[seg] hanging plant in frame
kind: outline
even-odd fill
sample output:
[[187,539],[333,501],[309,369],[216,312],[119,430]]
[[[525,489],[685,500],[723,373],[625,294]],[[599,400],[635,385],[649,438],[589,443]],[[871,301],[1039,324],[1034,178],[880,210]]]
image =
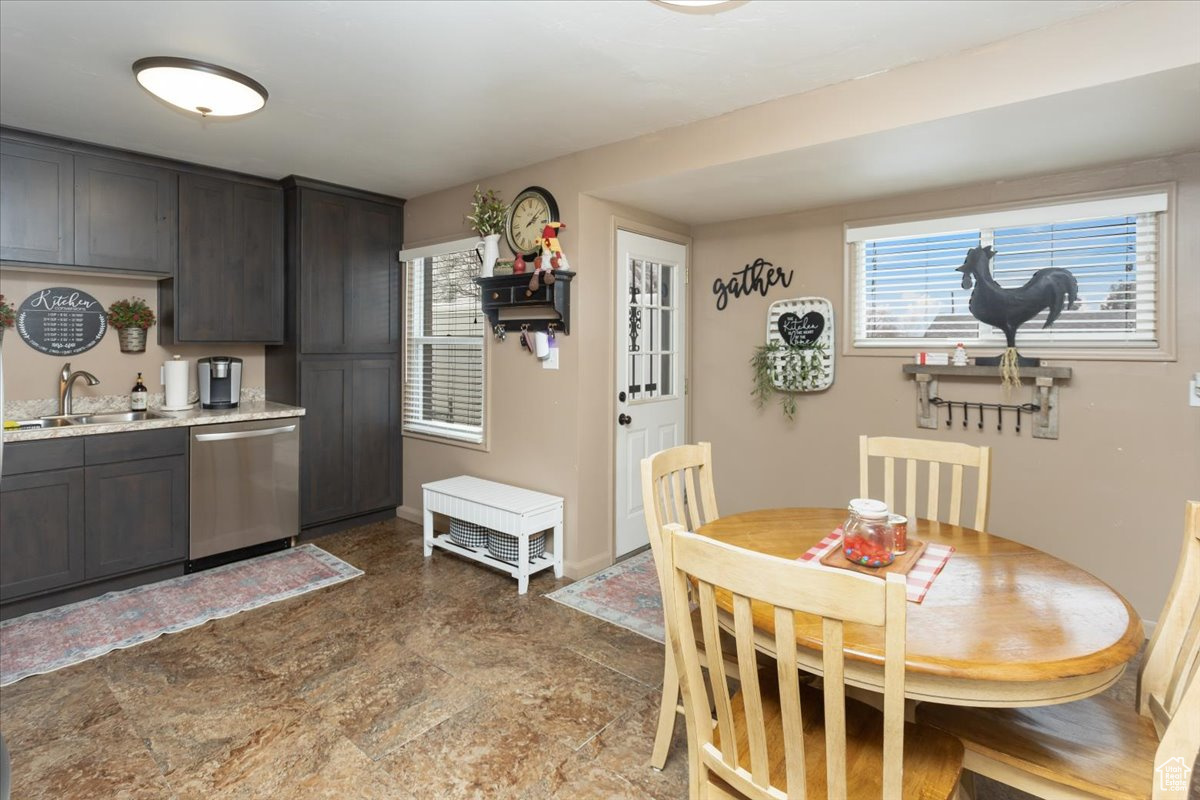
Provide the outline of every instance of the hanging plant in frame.
[[771,304],[767,313],[766,344],[757,347],[751,360],[753,375],[752,395],[760,409],[777,395],[781,409],[788,420],[793,420],[797,410],[797,393],[827,390],[834,381],[834,332],[832,303],[827,299],[819,297],[802,297],[777,301]]
[[779,394],[779,403],[787,420],[793,420],[797,409],[796,392],[817,390],[826,376],[825,361],[826,344],[821,341],[792,345],[774,341],[757,347],[751,360],[754,376],[753,396],[759,408],[763,408],[775,394]]

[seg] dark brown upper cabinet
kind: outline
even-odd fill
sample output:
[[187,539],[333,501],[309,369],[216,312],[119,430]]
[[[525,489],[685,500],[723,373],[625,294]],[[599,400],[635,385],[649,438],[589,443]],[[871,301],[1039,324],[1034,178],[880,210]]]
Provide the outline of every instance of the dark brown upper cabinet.
[[143,272],[161,276],[174,275],[177,259],[177,172],[161,167],[93,156],[77,155],[74,161],[75,185],[75,263],[127,272]]
[[0,260],[58,264],[72,264],[74,259],[74,167],[72,154],[60,150],[7,140],[0,141]]
[[187,173],[179,177],[179,262],[176,280],[159,284],[161,316],[160,343],[167,345],[178,342],[282,342],[284,335],[284,210],[282,189]]
[[400,301],[398,252],[402,244],[402,208],[361,198],[300,187],[298,203],[299,209],[298,268],[300,352],[307,354],[364,353],[397,352],[400,342]]

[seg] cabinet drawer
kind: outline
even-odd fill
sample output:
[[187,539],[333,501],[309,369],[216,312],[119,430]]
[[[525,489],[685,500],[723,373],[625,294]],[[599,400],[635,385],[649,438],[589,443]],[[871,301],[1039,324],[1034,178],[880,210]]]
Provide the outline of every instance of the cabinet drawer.
[[91,465],[176,455],[186,455],[189,429],[180,427],[172,429],[88,436],[84,438],[85,444],[85,464]]
[[544,304],[551,301],[550,288],[543,284],[535,291],[530,294],[527,285],[523,284],[518,286],[503,286],[485,289],[482,295],[482,304],[484,308],[509,306],[530,303]]
[[26,473],[83,466],[84,460],[84,450],[83,437],[67,438],[5,444],[4,449],[3,475],[7,476]]

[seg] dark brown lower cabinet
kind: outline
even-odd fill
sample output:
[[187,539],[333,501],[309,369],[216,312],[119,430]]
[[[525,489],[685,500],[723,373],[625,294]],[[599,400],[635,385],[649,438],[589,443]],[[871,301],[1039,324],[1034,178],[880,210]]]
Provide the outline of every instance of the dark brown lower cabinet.
[[378,357],[304,358],[301,364],[301,404],[306,410],[301,442],[302,527],[308,527],[400,505],[401,494],[401,458],[399,365],[395,356]]
[[94,589],[98,595],[120,575],[125,587],[137,584],[139,574],[156,575],[169,565],[177,565],[181,574],[188,550],[188,429],[174,429],[76,437],[9,444],[5,448],[4,474],[0,482],[0,603],[11,604],[0,610],[0,618],[37,609],[26,607],[13,613],[11,609],[45,600],[42,608],[60,604],[53,598],[73,592],[70,601],[83,598],[77,594]]
[[84,469],[73,468],[6,476],[0,484],[0,600],[56,589],[85,580],[84,550],[85,536]]
[[88,579],[104,577],[187,557],[188,545],[188,466],[186,456],[179,455],[86,467],[86,561],[85,574]]

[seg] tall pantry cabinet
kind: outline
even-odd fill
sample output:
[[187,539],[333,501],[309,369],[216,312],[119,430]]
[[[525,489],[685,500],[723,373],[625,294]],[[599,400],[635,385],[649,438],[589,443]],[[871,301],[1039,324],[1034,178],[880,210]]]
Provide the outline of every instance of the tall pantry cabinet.
[[266,377],[268,399],[300,405],[306,408],[301,444],[301,525],[307,534],[316,535],[389,514],[401,503],[401,437],[400,432],[402,307],[398,253],[403,243],[403,200],[364,192],[293,176],[284,180],[287,237],[286,324],[285,345],[267,348]]

